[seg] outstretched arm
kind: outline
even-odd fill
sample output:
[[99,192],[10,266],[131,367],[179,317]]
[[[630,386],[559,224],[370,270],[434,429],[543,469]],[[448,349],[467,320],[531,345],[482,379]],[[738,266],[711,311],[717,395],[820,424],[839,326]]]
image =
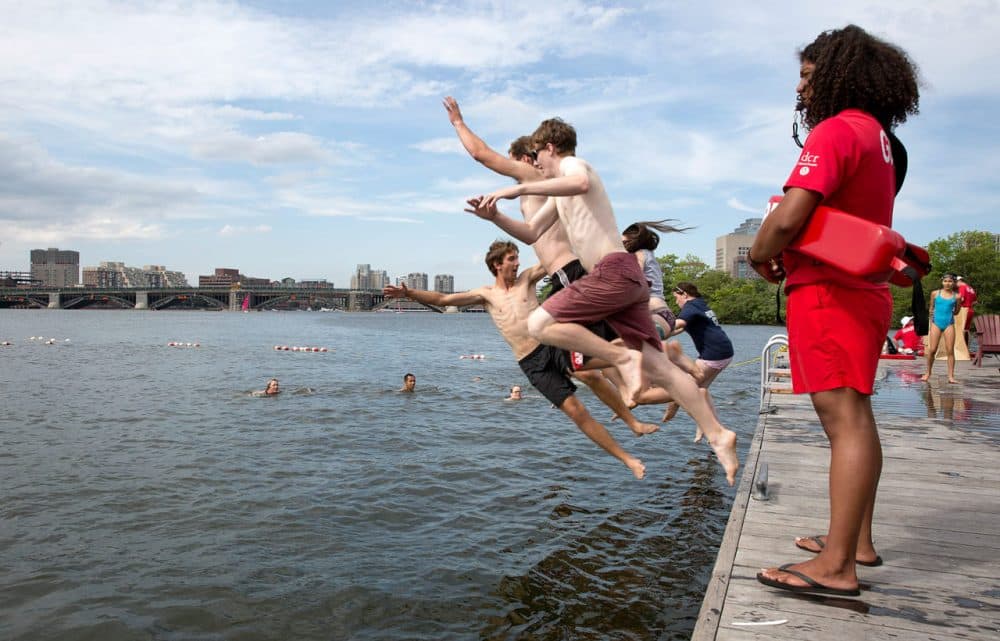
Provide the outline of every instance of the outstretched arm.
[[520,182],[540,179],[540,173],[530,164],[512,159],[499,153],[491,148],[468,127],[465,123],[458,104],[453,97],[449,96],[442,100],[451,123],[454,127],[466,151],[478,162],[497,173],[514,179]]
[[391,298],[409,298],[420,303],[441,306],[464,306],[482,303],[486,302],[481,292],[481,288],[458,293],[448,294],[423,290],[410,289],[403,285],[398,287],[389,285],[383,289],[383,294]]
[[[465,211],[492,222],[502,229],[522,242],[533,245],[537,240],[558,218],[558,214],[554,199],[550,198],[545,203],[528,222],[513,219],[498,211],[495,204],[484,205],[485,197],[480,196],[466,201],[469,205]],[[514,189],[520,185],[509,188]]]

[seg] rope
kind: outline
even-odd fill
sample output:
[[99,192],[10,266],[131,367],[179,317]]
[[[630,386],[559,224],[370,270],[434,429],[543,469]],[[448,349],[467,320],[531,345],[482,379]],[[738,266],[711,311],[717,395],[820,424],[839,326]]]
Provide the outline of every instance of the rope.
[[729,367],[736,367],[756,362],[761,360],[761,356],[758,356],[751,359],[730,365]]

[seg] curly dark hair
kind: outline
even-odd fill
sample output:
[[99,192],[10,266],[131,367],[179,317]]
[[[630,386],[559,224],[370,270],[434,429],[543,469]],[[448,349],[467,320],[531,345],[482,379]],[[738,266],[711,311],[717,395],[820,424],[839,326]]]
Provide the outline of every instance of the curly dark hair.
[[907,120],[907,116],[919,114],[919,82],[917,66],[902,49],[871,35],[861,28],[852,24],[841,29],[824,32],[799,52],[800,62],[814,63],[815,67],[809,80],[810,94],[805,101],[800,95],[797,107],[803,114],[803,123],[810,128],[845,109],[856,108],[871,114],[888,132]]

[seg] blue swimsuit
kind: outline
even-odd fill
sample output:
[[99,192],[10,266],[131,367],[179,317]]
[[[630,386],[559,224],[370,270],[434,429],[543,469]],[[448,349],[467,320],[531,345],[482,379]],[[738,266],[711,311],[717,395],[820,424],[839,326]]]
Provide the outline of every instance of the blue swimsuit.
[[943,298],[939,292],[936,296],[935,300],[933,322],[942,332],[954,323],[954,309],[958,296],[954,295],[950,298]]

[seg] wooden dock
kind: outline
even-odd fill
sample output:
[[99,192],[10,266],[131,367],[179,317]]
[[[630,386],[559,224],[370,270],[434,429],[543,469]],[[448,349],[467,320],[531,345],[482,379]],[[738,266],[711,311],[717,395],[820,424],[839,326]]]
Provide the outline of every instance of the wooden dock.
[[[959,361],[957,371],[958,385],[947,385],[944,362],[937,362],[931,387],[913,380],[923,371],[923,361],[883,361],[879,370],[880,384],[873,402],[883,444],[884,465],[876,507],[873,539],[886,564],[878,568],[857,567],[863,593],[857,598],[824,597],[783,592],[757,583],[755,576],[759,569],[807,559],[809,554],[794,547],[794,537],[825,533],[828,516],[828,444],[807,396],[775,394],[764,399],[773,413],[762,412],[692,640],[740,641],[753,639],[824,640],[1000,640],[1000,374],[997,359],[989,358],[981,369]],[[767,462],[769,500],[752,499],[753,481]]]

